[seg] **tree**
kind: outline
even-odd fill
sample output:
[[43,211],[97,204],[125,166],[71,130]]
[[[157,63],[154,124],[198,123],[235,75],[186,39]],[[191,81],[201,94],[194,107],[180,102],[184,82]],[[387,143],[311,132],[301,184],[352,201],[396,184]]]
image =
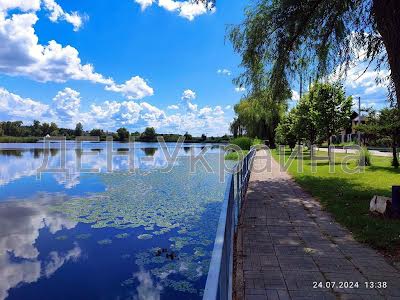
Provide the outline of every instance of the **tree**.
[[279,123],[281,118],[286,110],[287,106],[286,101],[291,97],[291,91],[287,90],[283,98],[279,100],[273,100],[271,93],[267,90],[251,94],[241,99],[239,103],[235,105],[234,109],[238,120],[240,120],[240,128],[243,128],[246,134],[250,137],[260,137],[258,138],[269,140],[270,145],[274,145],[275,137],[275,130]]
[[51,123],[49,129],[50,133],[48,133],[52,136],[57,136],[58,134],[58,127],[56,123],[52,122]]
[[98,137],[102,137],[106,135],[105,134],[103,130],[101,129],[92,129],[89,134],[90,134],[90,136]]
[[117,131],[119,141],[127,141],[125,140],[129,139],[129,135],[130,135],[129,131],[125,128],[119,128]]
[[33,121],[32,130],[32,136],[36,136],[37,137],[42,136],[42,133],[40,121],[36,120]]
[[201,136],[201,141],[206,141],[207,140],[207,136],[203,133]]
[[[345,75],[353,60],[362,59],[368,62],[368,66],[374,66],[378,69],[385,67],[390,68],[390,81],[389,90],[392,99],[397,98],[397,104],[400,108],[400,57],[398,53],[400,42],[400,24],[399,19],[400,1],[394,0],[342,0],[338,1],[320,0],[261,0],[247,8],[244,23],[230,28],[229,37],[233,44],[235,51],[241,54],[244,71],[236,80],[236,84],[244,86],[251,90],[270,88],[274,99],[289,86],[289,80],[298,74],[301,69],[307,68],[317,79],[329,74],[339,66]],[[299,61],[305,62],[306,65],[298,64]]]
[[[346,98],[341,84],[315,83],[309,92],[309,96],[312,107],[312,118],[314,119],[319,135],[327,140],[329,149],[330,147],[330,137],[346,126],[351,114],[352,100],[351,96]],[[328,151],[329,160],[330,158],[330,148]]]
[[288,145],[292,152],[296,144],[297,140],[298,142],[298,137],[296,133],[297,113],[296,109],[292,109],[288,114],[284,116],[279,124],[276,129],[276,139],[277,143],[284,145]]
[[83,126],[80,122],[76,124],[75,131],[75,136],[82,136],[83,134]]
[[156,136],[156,132],[154,128],[152,127],[147,127],[143,133],[141,135],[141,139],[148,141],[155,140]]
[[184,134],[185,140],[190,141],[192,140],[192,135],[191,135],[187,132]]
[[395,108],[386,108],[381,110],[378,115],[376,112],[371,112],[368,117],[368,123],[357,126],[357,130],[361,131],[368,135],[373,136],[380,138],[390,138],[391,142],[392,152],[393,155],[392,164],[395,168],[399,168],[399,163],[397,149],[400,143],[400,113],[399,109]]
[[315,114],[314,107],[317,103],[314,104],[312,103],[308,94],[305,94],[299,101],[298,105],[296,106],[297,112],[296,124],[295,125],[298,138],[308,141],[311,146],[314,145],[317,140],[318,133],[318,129],[317,127]]
[[42,135],[45,136],[50,135],[51,131],[50,124],[49,124],[45,122],[46,123],[42,123],[41,128]]

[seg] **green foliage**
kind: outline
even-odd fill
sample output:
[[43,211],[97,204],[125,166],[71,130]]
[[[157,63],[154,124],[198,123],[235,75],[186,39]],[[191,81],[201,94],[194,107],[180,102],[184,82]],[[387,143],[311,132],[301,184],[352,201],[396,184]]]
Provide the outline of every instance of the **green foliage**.
[[104,131],[101,129],[92,129],[89,134],[91,135],[89,136],[100,137],[104,137],[105,135]]
[[154,128],[152,127],[147,127],[143,133],[141,135],[141,139],[145,141],[152,141],[156,139],[156,132]]
[[382,66],[390,65],[393,83],[389,87],[392,91],[396,85],[398,103],[400,103],[400,67],[396,64],[398,36],[394,37],[393,33],[398,29],[396,13],[399,7],[398,1],[363,0],[323,1],[301,0],[294,1],[284,0],[261,0],[252,2],[246,10],[244,22],[240,25],[231,27],[229,31],[229,37],[236,52],[240,54],[242,58],[241,66],[244,71],[236,80],[236,85],[245,86],[253,91],[270,89],[274,99],[280,96],[289,85],[290,80],[307,70],[309,75],[319,79],[329,74],[339,66],[341,72],[349,69],[351,60],[358,59],[361,49],[366,61],[374,61],[378,69]]
[[193,139],[192,135],[190,135],[187,131],[184,135],[186,141],[191,141]]
[[298,104],[296,107],[296,119],[295,128],[296,134],[299,140],[306,140],[312,145],[316,143],[318,134],[318,130],[317,126],[315,110],[314,108],[318,103],[310,101],[315,99],[310,97],[309,92],[300,99]]
[[252,146],[261,145],[263,144],[263,141],[260,139],[256,137],[256,138],[253,139]]
[[239,138],[232,139],[230,142],[231,144],[239,146],[242,150],[250,150],[251,147],[253,143],[253,141],[251,138],[247,137],[237,137]]
[[119,141],[126,141],[128,140],[130,135],[129,131],[125,128],[119,128],[117,131]]
[[283,117],[276,130],[276,141],[281,145],[288,145],[291,150],[294,148],[298,139],[296,133],[296,121],[297,113],[296,109],[292,109],[287,115]]
[[399,109],[395,108],[383,108],[379,113],[379,114],[374,111],[370,112],[368,116],[368,121],[366,124],[362,124],[356,127],[358,131],[359,130],[366,134],[369,140],[384,140],[388,141],[390,138],[393,156],[392,157],[392,164],[395,168],[399,167],[397,148],[400,144],[400,113]]
[[314,120],[318,130],[318,134],[330,143],[330,137],[335,134],[341,129],[346,127],[350,118],[351,112],[352,100],[351,96],[346,98],[343,88],[340,84],[316,83],[310,90],[309,96],[312,108],[311,117]]
[[358,166],[371,166],[372,164],[371,158],[371,154],[370,153],[366,147],[362,147],[362,148],[359,152],[359,157],[357,162]]
[[242,150],[239,152],[230,152],[225,155],[225,160],[228,160],[237,161],[244,158],[246,156],[249,151],[247,150]]
[[75,131],[75,136],[82,136],[83,134],[83,126],[80,122],[76,124]]
[[34,143],[38,141],[40,139],[37,137],[23,137],[5,136],[0,136],[0,143]]
[[287,107],[286,100],[290,98],[291,92],[287,89],[284,97],[280,99],[273,99],[270,92],[266,90],[263,91],[251,94],[246,97],[241,99],[239,103],[235,105],[234,109],[237,116],[231,125],[231,130],[234,136],[242,136],[245,132],[247,136],[254,137],[258,137],[269,140],[272,145],[275,139],[275,130]]

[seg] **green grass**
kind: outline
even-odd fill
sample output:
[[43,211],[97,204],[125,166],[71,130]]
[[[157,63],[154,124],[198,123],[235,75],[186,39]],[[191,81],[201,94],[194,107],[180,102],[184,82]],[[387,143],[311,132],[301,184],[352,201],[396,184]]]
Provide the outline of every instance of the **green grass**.
[[[297,169],[297,164],[301,160],[295,160],[287,170],[303,188],[320,200],[326,210],[333,214],[337,221],[349,229],[357,240],[368,244],[375,248],[384,252],[390,255],[398,255],[400,247],[400,220],[388,219],[374,217],[369,214],[369,202],[374,195],[391,196],[391,186],[400,184],[400,171],[391,167],[391,159],[387,157],[383,157],[371,156],[372,166],[366,166],[364,173],[352,174],[348,174],[343,171],[341,165],[345,156],[344,154],[335,154],[335,173],[329,173],[329,165],[327,160],[320,160],[316,162],[317,166],[316,173],[312,173],[311,168],[311,162],[308,155],[304,157],[304,173],[299,173]],[[345,164],[349,167],[355,169],[357,164],[358,155],[354,155],[353,159]],[[272,151],[272,154],[278,162],[280,154],[276,151]],[[318,152],[318,156],[326,156],[326,153]],[[286,161],[289,155],[289,151],[286,151]]]
[[0,143],[34,143],[41,139],[37,137],[22,137],[4,136],[0,136]]
[[[240,159],[244,158],[244,156],[250,151],[246,150],[241,150],[241,152],[230,152],[226,154],[224,158],[226,159],[224,160],[236,160],[236,161]],[[239,154],[240,153],[242,154]]]

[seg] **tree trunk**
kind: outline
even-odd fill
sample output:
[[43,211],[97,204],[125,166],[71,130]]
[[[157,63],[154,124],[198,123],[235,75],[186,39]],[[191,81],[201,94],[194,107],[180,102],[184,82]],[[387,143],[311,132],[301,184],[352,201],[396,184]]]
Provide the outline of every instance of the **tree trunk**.
[[381,35],[387,52],[389,65],[390,65],[391,77],[394,84],[397,101],[397,105],[400,109],[400,57],[399,53],[400,45],[400,0],[373,0],[372,12],[376,22],[377,29]]
[[392,147],[393,159],[392,166],[396,168],[400,167],[399,166],[399,163],[397,155],[397,151],[396,146],[397,146],[396,139],[397,138],[395,134],[392,138],[393,139],[392,142]]

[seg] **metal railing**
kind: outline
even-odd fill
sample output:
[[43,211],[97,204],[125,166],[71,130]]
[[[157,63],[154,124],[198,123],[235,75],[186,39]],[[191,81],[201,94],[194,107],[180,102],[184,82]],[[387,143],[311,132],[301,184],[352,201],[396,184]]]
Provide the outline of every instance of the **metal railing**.
[[233,262],[234,236],[236,232],[239,219],[242,202],[245,196],[247,189],[253,162],[256,153],[256,149],[252,148],[248,154],[234,168],[234,172],[228,176],[227,185],[221,211],[211,260],[203,298],[205,300],[228,300],[232,299]]

